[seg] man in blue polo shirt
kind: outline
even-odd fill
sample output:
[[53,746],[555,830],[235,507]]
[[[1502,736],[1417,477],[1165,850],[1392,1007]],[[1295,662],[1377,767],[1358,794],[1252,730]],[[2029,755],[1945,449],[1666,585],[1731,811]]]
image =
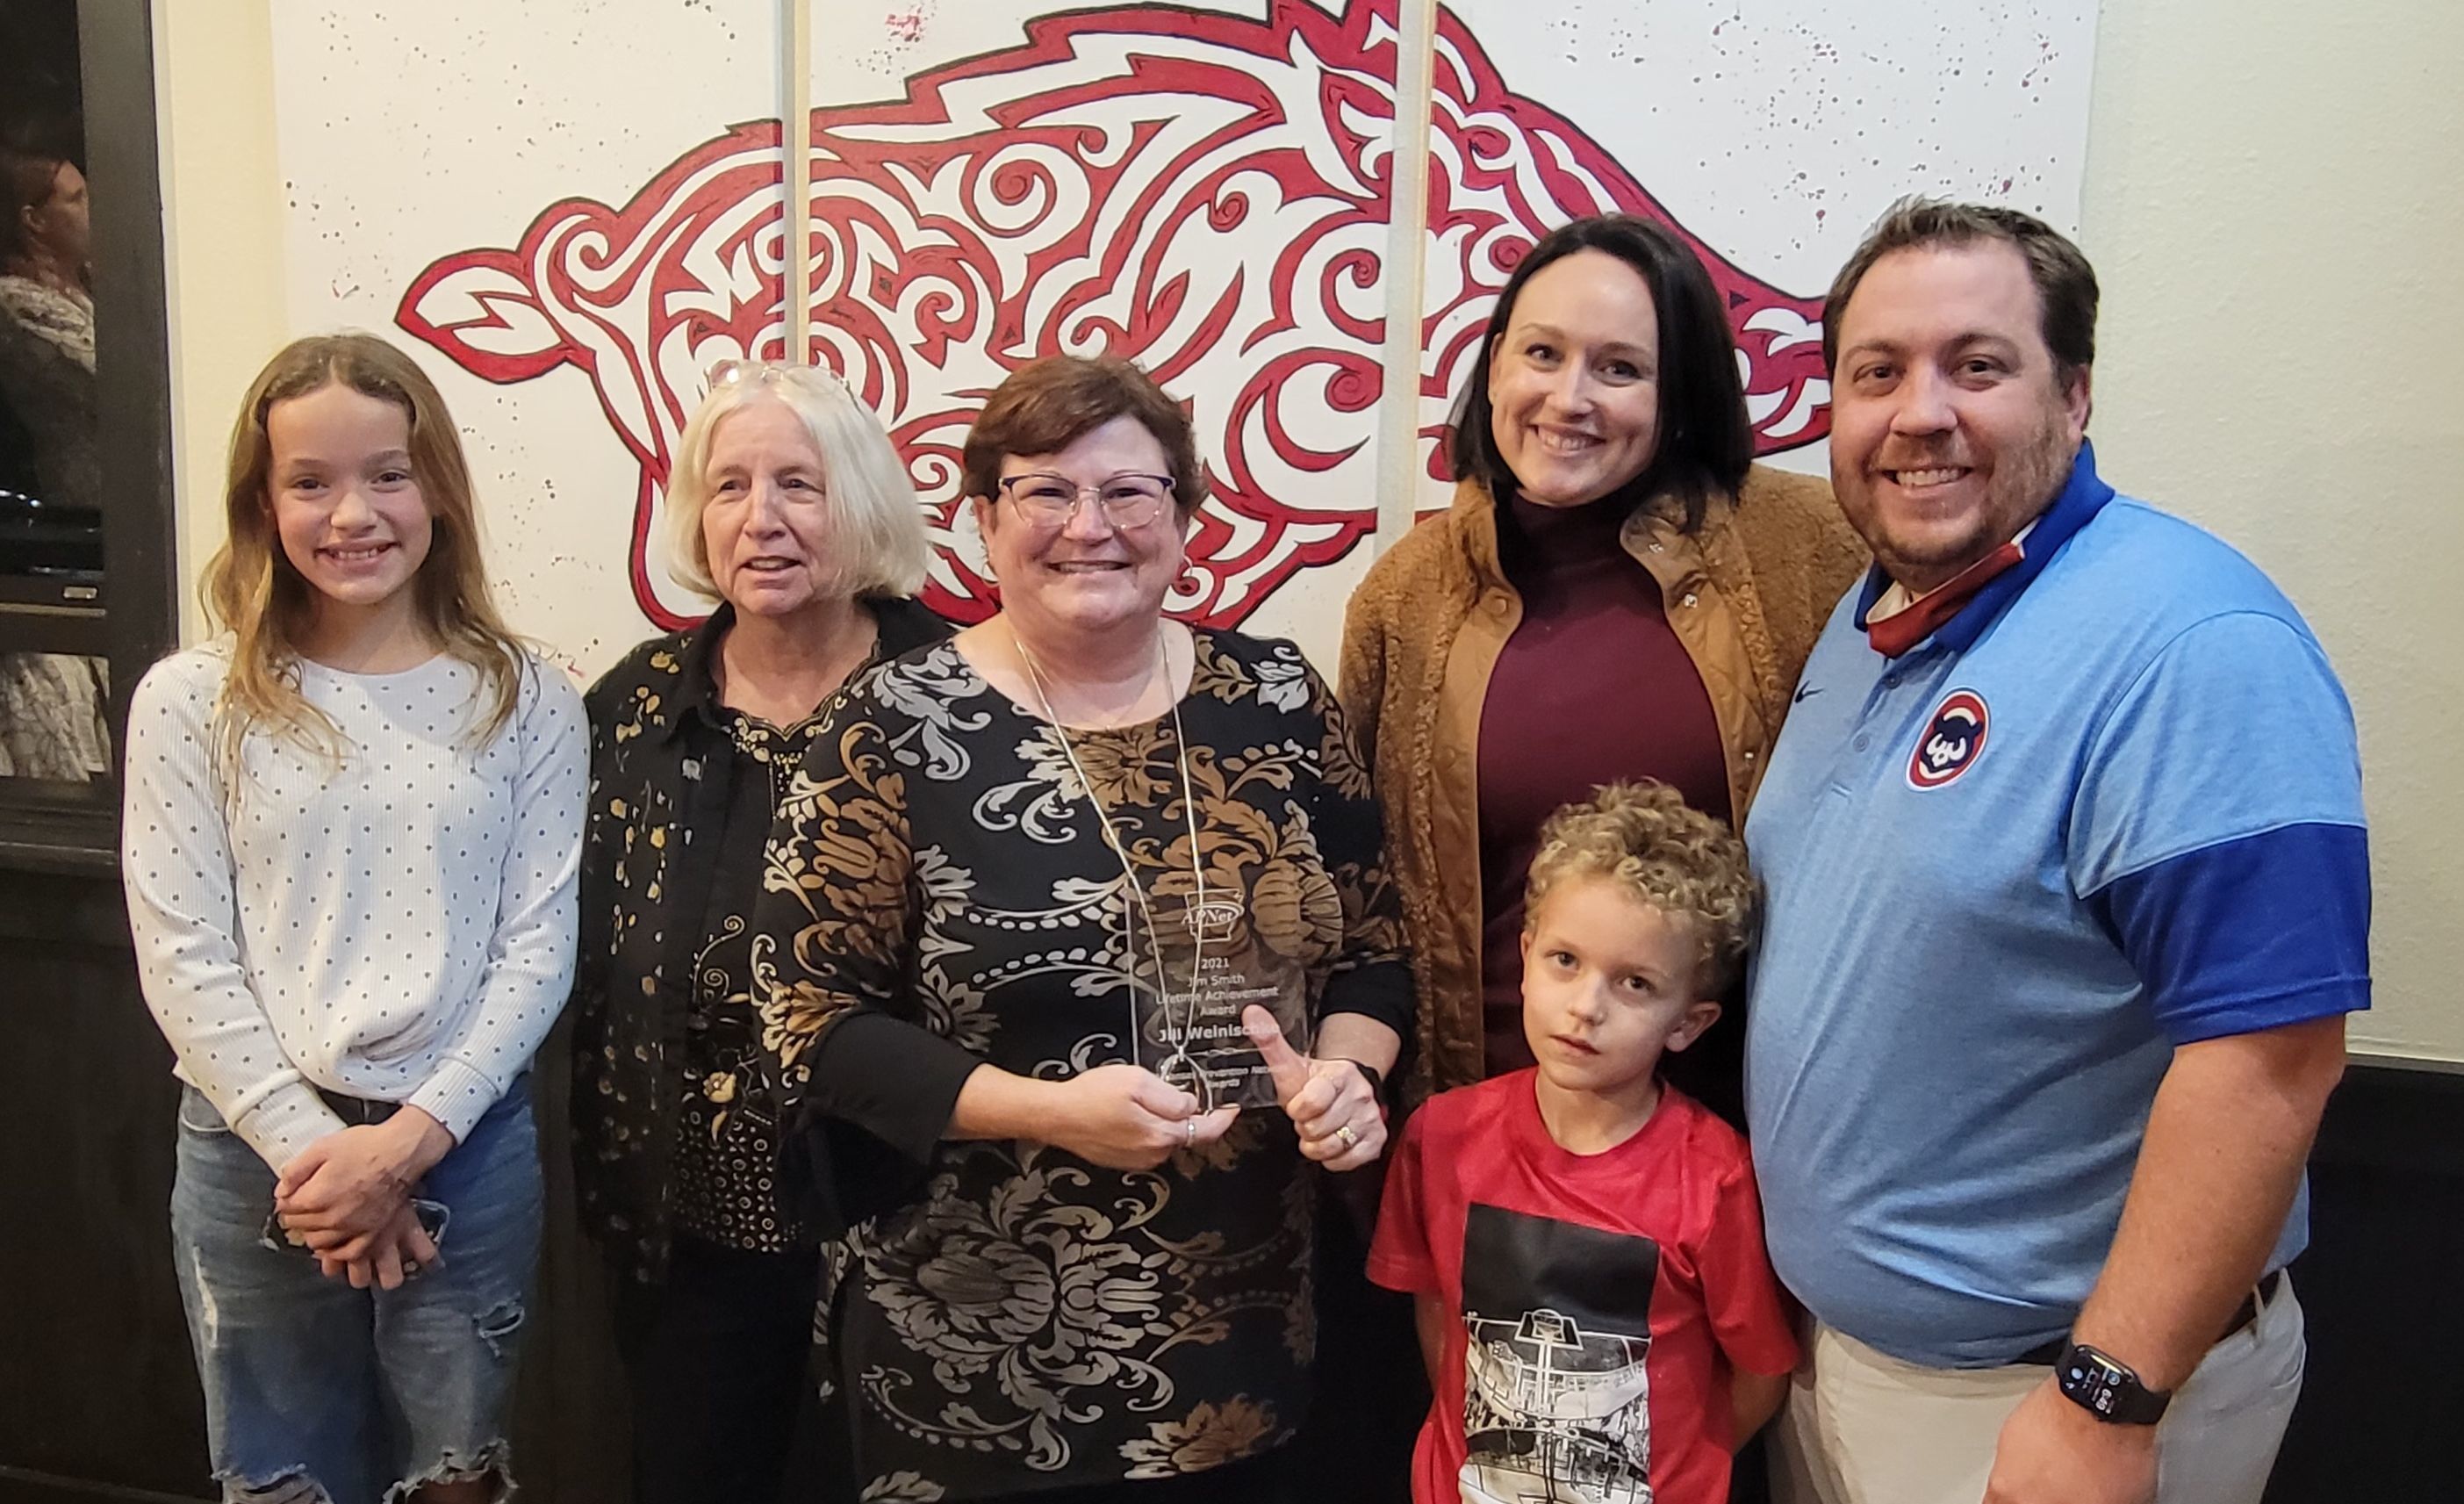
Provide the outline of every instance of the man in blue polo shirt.
[[2367,863],[2354,724],[2337,679],[2301,618],[2256,568],[2221,542],[2106,485],[2086,443],[2097,282],[2076,246],[2024,213],[1911,200],[1893,207],[1833,285],[1825,310],[1835,492],[1878,562],[1815,647],[1746,832],[1770,897],[1749,1007],[1748,1105],[1774,1265],[1816,1321],[1775,1448],[1781,1496],[1829,1504],[2256,1504],[2301,1379],[2301,1316],[2282,1269],[2306,1240],[2303,1161],[2343,1058],[2343,1014],[2367,1006]]

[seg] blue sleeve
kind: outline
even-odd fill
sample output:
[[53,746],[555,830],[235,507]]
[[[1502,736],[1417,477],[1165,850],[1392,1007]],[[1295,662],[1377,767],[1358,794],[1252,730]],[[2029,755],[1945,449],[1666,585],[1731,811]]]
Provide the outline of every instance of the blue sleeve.
[[2368,871],[2357,741],[2349,703],[2318,644],[2291,615],[2250,609],[2202,620],[2165,645],[2108,712],[2080,768],[2067,844],[2070,880],[2131,960],[2161,1025],[2177,1045],[2367,1007]]
[[2240,611],[2203,619],[2164,644],[2104,715],[2078,773],[2066,850],[2072,889],[2084,898],[2122,877],[2189,852],[2281,827],[2309,823],[2365,826],[2357,740],[2349,704],[2323,653],[2296,619],[2256,611]]
[[2087,900],[2141,978],[2159,1025],[2175,1045],[2266,1029],[2369,1006],[2367,939],[2370,902],[2365,830],[2353,825],[2300,824],[2201,849],[2116,880]]

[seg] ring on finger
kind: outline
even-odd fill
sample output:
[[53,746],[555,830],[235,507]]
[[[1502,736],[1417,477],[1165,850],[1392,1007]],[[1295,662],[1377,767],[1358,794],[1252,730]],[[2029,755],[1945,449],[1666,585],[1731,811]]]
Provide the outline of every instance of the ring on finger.
[[1349,1122],[1337,1129],[1335,1137],[1341,1139],[1347,1149],[1356,1148],[1360,1141],[1359,1135]]
[[1194,1148],[1197,1135],[1197,1121],[1193,1118],[1184,1120],[1184,1148]]

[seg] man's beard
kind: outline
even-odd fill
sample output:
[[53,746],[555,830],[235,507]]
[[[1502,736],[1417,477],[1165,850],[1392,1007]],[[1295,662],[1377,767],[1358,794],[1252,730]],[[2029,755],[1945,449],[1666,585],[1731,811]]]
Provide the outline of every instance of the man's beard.
[[[2078,442],[2071,437],[2064,407],[2048,406],[2039,429],[2026,443],[1997,455],[1985,502],[1971,517],[1969,530],[1954,537],[1918,534],[1925,542],[1904,549],[1881,523],[1881,510],[1869,502],[1868,515],[1878,521],[1867,541],[1878,563],[1894,581],[1926,580],[1925,590],[1936,587],[2010,540],[2051,506],[2066,483],[2078,453]],[[1883,468],[1908,470],[1928,468],[1924,460]]]

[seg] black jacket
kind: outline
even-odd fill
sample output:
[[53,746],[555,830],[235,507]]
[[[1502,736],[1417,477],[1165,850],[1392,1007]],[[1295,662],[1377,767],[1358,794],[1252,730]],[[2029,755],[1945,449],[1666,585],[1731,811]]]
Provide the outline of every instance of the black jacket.
[[[669,1251],[671,1163],[683,1088],[681,1048],[704,922],[717,884],[742,884],[742,911],[749,911],[760,878],[758,859],[749,871],[721,872],[719,829],[726,822],[738,779],[763,771],[739,753],[716,705],[713,657],[735,614],[725,606],[700,627],[642,643],[585,695],[591,728],[591,781],[581,880],[582,918],[576,984],[571,1002],[573,1152],[581,1220],[621,1275],[647,1282],[662,1279]],[[893,657],[950,636],[952,626],[912,599],[869,599],[880,631],[877,659]],[[796,730],[808,735],[824,719],[818,711]]]

